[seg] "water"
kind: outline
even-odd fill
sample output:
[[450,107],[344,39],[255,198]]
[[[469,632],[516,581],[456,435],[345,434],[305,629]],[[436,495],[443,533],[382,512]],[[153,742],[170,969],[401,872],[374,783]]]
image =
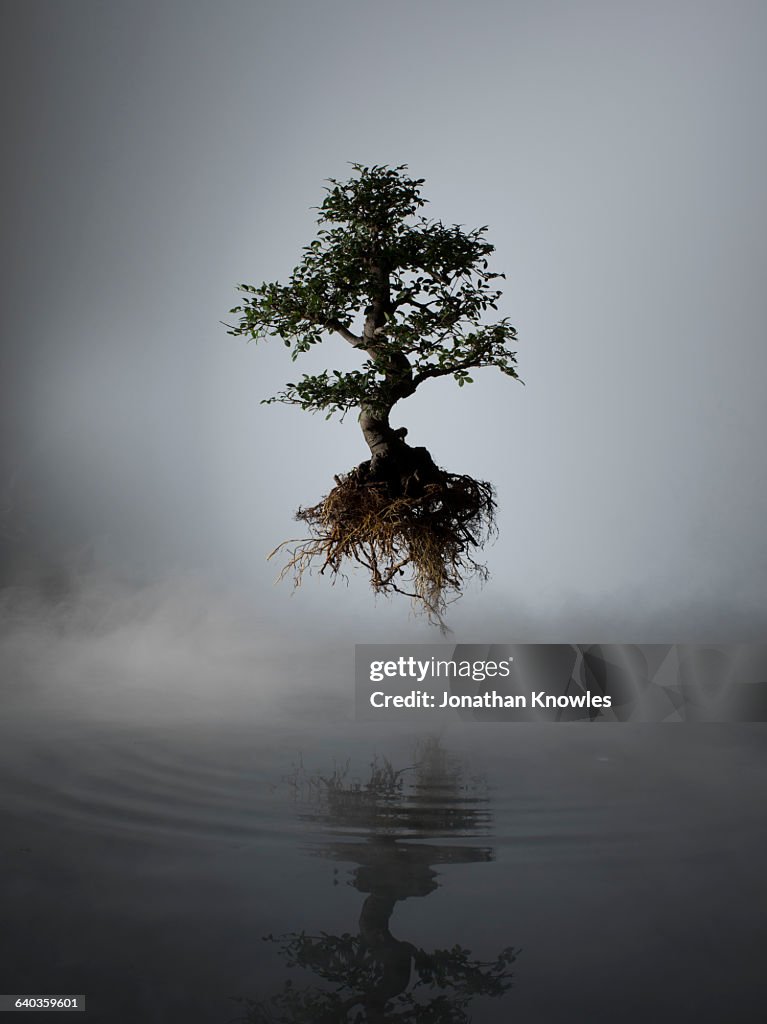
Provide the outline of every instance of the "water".
[[456,722],[434,735],[416,724],[396,728],[352,721],[349,650],[341,645],[313,648],[309,672],[306,649],[279,655],[263,641],[214,657],[187,638],[171,659],[112,632],[79,640],[31,634],[5,645],[0,741],[2,908],[0,993],[86,994],[89,1022],[384,1022],[619,1021],[750,1022],[765,993],[767,883],[764,874],[767,761],[762,726],[546,726]]

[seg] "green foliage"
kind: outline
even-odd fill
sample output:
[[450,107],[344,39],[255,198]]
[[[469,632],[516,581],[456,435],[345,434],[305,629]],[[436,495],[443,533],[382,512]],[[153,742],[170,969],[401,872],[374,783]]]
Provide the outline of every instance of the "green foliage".
[[317,237],[303,249],[303,257],[286,284],[239,285],[243,300],[230,311],[240,318],[228,333],[256,340],[277,336],[290,348],[293,360],[335,331],[365,356],[361,370],[306,375],[266,402],[284,402],[330,415],[369,403],[387,410],[429,378],[451,375],[460,386],[472,383],[470,369],[493,366],[516,379],[514,343],[517,333],[505,317],[492,323],[484,322],[489,311],[495,311],[501,294],[495,283],[505,275],[490,272],[487,258],[495,249],[485,238],[486,226],[471,231],[430,220],[417,212],[426,204],[420,193],[424,180],[409,178],[405,164],[394,168],[353,164],[355,176],[343,183],[331,178],[319,212]]

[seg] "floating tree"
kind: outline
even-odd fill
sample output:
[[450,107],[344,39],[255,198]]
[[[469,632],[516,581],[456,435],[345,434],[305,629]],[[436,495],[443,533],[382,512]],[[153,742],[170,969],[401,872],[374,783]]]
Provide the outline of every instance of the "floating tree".
[[355,175],[344,183],[331,178],[319,212],[319,230],[286,284],[239,285],[242,302],[231,311],[240,317],[229,333],[257,340],[271,336],[280,338],[296,358],[335,333],[360,353],[361,366],[348,372],[332,369],[305,375],[265,402],[282,402],[329,416],[355,411],[371,458],[335,478],[335,486],[319,503],[297,510],[296,519],[308,526],[308,538],[285,542],[275,550],[289,553],[282,576],[292,573],[298,585],[304,573],[315,568],[336,578],[347,565],[361,564],[369,573],[374,591],[407,594],[440,625],[447,603],[460,595],[467,577],[488,574],[475,555],[495,529],[496,497],[492,484],[439,468],[426,448],[409,445],[406,428],[391,426],[392,409],[429,380],[451,376],[460,387],[473,383],[472,370],[490,366],[517,380],[513,343],[517,333],[506,317],[488,323],[501,295],[496,282],[505,275],[490,271],[487,258],[495,249],[485,238],[486,226],[470,231],[421,216],[423,179],[409,178],[406,167],[352,165]]

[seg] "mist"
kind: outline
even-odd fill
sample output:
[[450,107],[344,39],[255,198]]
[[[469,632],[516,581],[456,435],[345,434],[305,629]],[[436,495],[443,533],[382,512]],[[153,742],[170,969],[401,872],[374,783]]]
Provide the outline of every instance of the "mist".
[[[395,787],[378,802],[365,780],[381,764],[406,781],[427,725],[354,721],[355,643],[763,643],[767,624],[766,466],[767,162],[767,7],[755,2],[556,0],[259,2],[186,0],[8,0],[0,52],[4,133],[0,409],[0,771],[2,782],[3,992],[87,992],[91,1018],[118,1023],[232,1019],[231,994],[270,999],[288,971],[265,934],[353,935],[371,903],[388,908],[379,931],[401,952],[466,949],[491,958],[509,944],[522,948],[508,1001],[483,1001],[480,1016],[490,1024],[511,1019],[621,1021],[750,1019],[763,982],[764,725],[493,725],[458,720],[428,740],[449,768],[420,794]],[[425,181],[426,215],[471,229],[487,224],[494,271],[507,274],[498,313],[517,327],[520,384],[484,369],[469,388],[433,380],[396,408],[393,422],[447,470],[494,483],[500,535],[484,552],[491,578],[449,607],[444,638],[402,599],[376,599],[361,573],[333,585],[321,573],[277,584],[280,542],[301,535],[294,511],[314,503],[368,454],[354,416],[328,421],[285,406],[261,404],[302,371],[355,367],[355,352],[332,337],[293,364],[279,339],[251,345],[226,333],[238,283],[286,280],[314,235],[325,179],[349,177],[351,163],[401,165]],[[296,765],[337,798],[340,816],[296,801]],[[483,839],[450,823],[471,821],[476,807]]]
[[[158,585],[193,572],[249,591],[289,629],[333,607],[336,620],[370,632],[410,630],[406,601],[394,610],[373,601],[363,579],[329,593],[325,580],[310,581],[299,600],[271,587],[278,568],[265,555],[296,531],[292,512],[326,494],[334,477],[366,457],[353,417],[341,424],[261,402],[296,372],[279,342],[253,346],[225,334],[236,282],[285,279],[312,234],[324,178],[347,174],[349,161],[405,163],[426,182],[429,215],[470,225],[488,224],[495,268],[508,274],[503,308],[518,328],[521,385],[484,370],[471,389],[436,383],[396,410],[414,443],[425,444],[444,467],[493,481],[499,493],[501,538],[487,553],[493,581],[455,608],[451,624],[530,619],[641,639],[661,625],[727,637],[765,623],[764,377],[765,143],[762,115],[764,12],[758,4],[654,5],[485,3],[479,17],[458,4],[391,5],[382,20],[371,6],[338,2],[323,5],[82,4],[11,4],[3,65],[8,154],[3,167],[6,214],[3,332],[2,569],[7,584],[81,566]],[[305,359],[306,371],[354,362],[344,343],[331,339]],[[351,88],[365,78],[368,58],[386,68],[386,90]]]

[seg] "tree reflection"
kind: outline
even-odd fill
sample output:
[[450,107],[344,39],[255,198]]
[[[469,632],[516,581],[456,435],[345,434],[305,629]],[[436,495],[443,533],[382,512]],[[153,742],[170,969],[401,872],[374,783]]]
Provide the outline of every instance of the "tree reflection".
[[276,945],[288,966],[312,972],[316,983],[303,987],[288,979],[280,992],[267,1000],[239,999],[245,1014],[237,1020],[251,1024],[389,1024],[406,1021],[420,1024],[467,1024],[469,1005],[476,996],[501,997],[511,986],[511,966],[517,956],[512,946],[502,950],[494,960],[481,961],[459,945],[429,952],[391,934],[390,921],[397,901],[426,896],[438,887],[436,866],[492,861],[493,849],[454,841],[488,834],[492,823],[484,781],[468,778],[461,762],[450,756],[438,740],[430,739],[419,745],[413,767],[396,770],[388,760],[376,758],[370,766],[370,777],[363,785],[350,779],[348,763],[328,775],[310,774],[300,764],[288,780],[302,804],[301,817],[344,832],[345,839],[323,843],[319,855],[356,866],[349,884],[365,895],[356,933],[307,935],[304,931],[265,937]]

